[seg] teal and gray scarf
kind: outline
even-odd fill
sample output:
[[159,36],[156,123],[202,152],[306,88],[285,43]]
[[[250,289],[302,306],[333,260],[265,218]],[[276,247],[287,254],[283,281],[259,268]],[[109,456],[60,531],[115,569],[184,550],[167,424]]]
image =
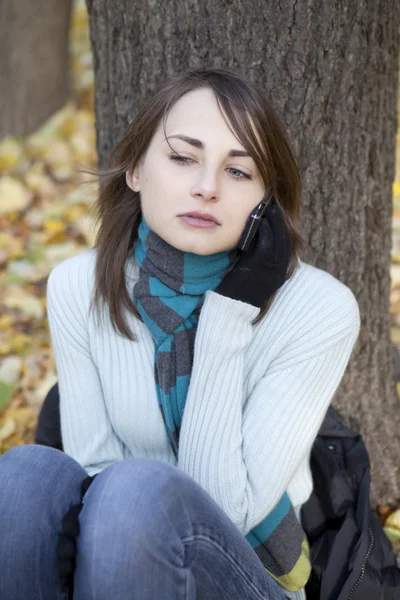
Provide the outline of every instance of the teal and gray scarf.
[[[155,380],[159,405],[173,452],[177,456],[181,423],[192,370],[195,336],[200,312],[206,291],[215,289],[237,259],[237,250],[204,256],[180,251],[167,243],[148,227],[146,221],[142,217],[134,252],[135,260],[139,268],[139,278],[133,288],[133,300],[145,324],[151,333],[155,343]],[[257,554],[269,574],[284,588],[291,591],[301,589],[306,583],[310,574],[309,548],[306,537],[299,523],[286,492],[274,509],[260,524],[247,534],[246,538]]]

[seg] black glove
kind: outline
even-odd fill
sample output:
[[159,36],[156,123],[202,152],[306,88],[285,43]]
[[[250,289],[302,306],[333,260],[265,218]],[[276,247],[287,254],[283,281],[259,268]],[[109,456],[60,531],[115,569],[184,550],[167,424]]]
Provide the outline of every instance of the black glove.
[[71,507],[64,516],[62,520],[62,530],[59,536],[57,550],[59,584],[62,591],[66,589],[70,591],[73,589],[73,580],[75,568],[76,556],[76,540],[79,534],[79,515],[83,506],[83,498],[86,492],[97,475],[92,476],[88,476],[83,480],[81,488],[81,502]]
[[278,205],[274,203],[268,206],[261,220],[257,231],[248,249],[242,253],[231,271],[228,272],[219,285],[214,291],[224,296],[250,304],[257,307],[261,308],[282,285],[285,281],[292,250],[292,240],[284,220],[282,211]]

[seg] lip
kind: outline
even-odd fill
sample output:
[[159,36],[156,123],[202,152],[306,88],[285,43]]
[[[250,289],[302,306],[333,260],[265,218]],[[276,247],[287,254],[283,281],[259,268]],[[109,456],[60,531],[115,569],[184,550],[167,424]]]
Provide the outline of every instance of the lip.
[[210,221],[193,217],[191,216],[190,216],[183,215],[179,217],[184,223],[190,226],[203,229],[208,228],[215,228],[219,226],[213,221]]
[[208,213],[196,211],[192,211],[181,215],[177,215],[180,217],[188,217],[188,218],[204,220],[209,222],[210,221],[217,225],[221,225],[220,224],[214,216]]

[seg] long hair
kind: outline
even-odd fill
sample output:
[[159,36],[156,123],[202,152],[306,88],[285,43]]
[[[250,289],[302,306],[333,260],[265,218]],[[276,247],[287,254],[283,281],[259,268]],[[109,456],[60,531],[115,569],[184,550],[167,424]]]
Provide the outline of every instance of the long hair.
[[[294,273],[305,244],[299,232],[301,185],[299,169],[284,128],[264,94],[251,83],[237,73],[222,69],[202,69],[188,71],[170,78],[158,87],[142,107],[128,127],[124,136],[111,153],[111,168],[97,172],[101,182],[100,192],[94,207],[98,228],[95,244],[96,251],[95,287],[92,305],[100,315],[103,306],[107,305],[112,325],[117,333],[134,341],[135,337],[129,327],[123,311],[127,311],[142,320],[128,292],[125,277],[125,265],[136,239],[141,218],[140,193],[132,191],[126,183],[125,174],[127,170],[137,165],[145,154],[156,131],[161,123],[164,130],[169,111],[184,94],[200,88],[211,88],[227,124],[256,163],[266,187],[271,185],[277,204],[281,207],[292,241],[292,253],[287,273],[287,279]],[[274,300],[274,296],[263,305],[253,324],[261,320]]]

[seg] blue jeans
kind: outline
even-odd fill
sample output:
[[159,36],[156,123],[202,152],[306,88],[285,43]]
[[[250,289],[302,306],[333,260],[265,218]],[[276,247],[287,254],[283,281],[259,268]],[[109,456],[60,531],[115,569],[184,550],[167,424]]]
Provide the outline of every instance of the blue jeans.
[[[81,513],[74,587],[74,600],[229,600],[281,600],[285,598],[281,588],[266,572],[254,551],[241,533],[219,506],[196,482],[177,468],[157,460],[145,459],[131,459],[114,464],[100,473],[87,492]],[[80,486],[87,473],[78,463],[59,450],[38,444],[15,447],[0,457],[0,599],[5,600],[66,600],[58,586],[56,547],[62,517],[72,505],[80,501]]]

